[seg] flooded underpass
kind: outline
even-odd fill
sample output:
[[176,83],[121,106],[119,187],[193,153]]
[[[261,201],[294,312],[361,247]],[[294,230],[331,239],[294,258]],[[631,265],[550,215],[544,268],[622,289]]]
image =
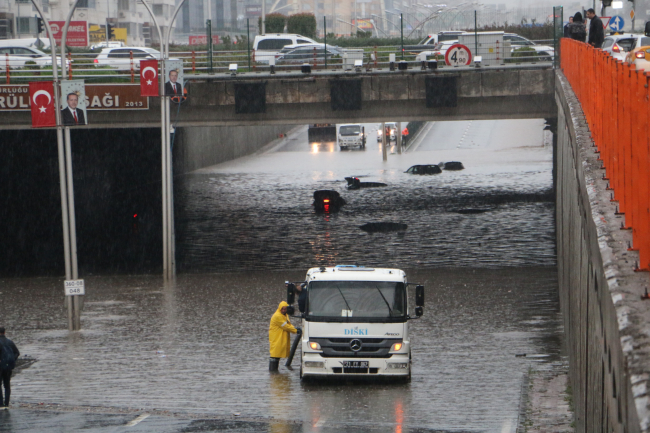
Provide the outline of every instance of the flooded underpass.
[[[166,424],[154,416],[135,427],[148,431],[393,432],[515,432],[520,422],[530,373],[563,364],[555,259],[554,211],[551,168],[552,148],[541,121],[435,123],[427,125],[402,156],[392,152],[383,164],[373,125],[366,125],[369,139],[366,150],[341,152],[333,144],[309,145],[303,128],[258,154],[175,179],[178,279],[167,284],[158,276],[85,276],[87,293],[80,333],[68,333],[60,278],[2,279],[0,316],[23,353],[36,361],[13,378],[15,404],[37,405],[41,403],[74,407],[159,412],[209,419],[190,421],[168,420]],[[414,374],[410,382],[333,381],[301,383],[298,372],[281,367],[279,375],[268,375],[268,323],[279,302],[285,298],[284,281],[302,281],[308,266],[348,264],[404,268],[410,281],[426,285],[426,308],[423,318],[410,322]],[[318,189],[336,189],[347,202],[338,213],[318,214],[312,209],[312,193]],[[428,177],[404,174],[409,165],[461,160],[466,169]],[[405,231],[370,233],[359,228],[369,222],[394,222],[407,225]],[[346,190],[346,175],[388,184],[382,188]],[[121,426],[134,416],[114,419]],[[17,425],[0,431],[21,431]],[[107,427],[90,423],[86,429]]]

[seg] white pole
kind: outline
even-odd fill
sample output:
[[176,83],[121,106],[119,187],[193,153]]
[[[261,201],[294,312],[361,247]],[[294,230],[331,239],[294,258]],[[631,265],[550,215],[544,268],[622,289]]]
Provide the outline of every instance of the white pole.
[[382,133],[382,159],[385,163],[387,160],[387,137],[385,125],[385,121],[381,123]]
[[397,152],[398,154],[402,154],[402,134],[401,121],[397,123],[396,140]]
[[75,209],[74,196],[72,159],[71,154],[70,129],[69,126],[64,128],[65,140],[66,168],[67,184],[68,201],[71,251],[72,279],[78,279],[77,249],[76,240],[76,228]]

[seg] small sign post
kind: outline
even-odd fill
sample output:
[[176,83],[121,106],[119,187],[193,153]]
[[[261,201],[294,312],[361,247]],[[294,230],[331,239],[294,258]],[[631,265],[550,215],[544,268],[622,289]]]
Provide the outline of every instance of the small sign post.
[[79,279],[75,280],[65,280],[64,285],[65,295],[68,296],[85,295],[85,284],[83,279]]

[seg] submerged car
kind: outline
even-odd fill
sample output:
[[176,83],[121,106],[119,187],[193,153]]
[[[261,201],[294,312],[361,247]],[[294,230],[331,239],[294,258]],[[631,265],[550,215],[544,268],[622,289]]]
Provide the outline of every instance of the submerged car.
[[321,213],[325,213],[334,212],[340,210],[340,207],[346,204],[345,200],[343,199],[337,191],[331,190],[316,190],[313,195],[314,201],[313,203],[315,211]]
[[439,165],[433,164],[428,164],[426,165],[415,165],[409,168],[405,173],[422,175],[437,174],[443,173]]

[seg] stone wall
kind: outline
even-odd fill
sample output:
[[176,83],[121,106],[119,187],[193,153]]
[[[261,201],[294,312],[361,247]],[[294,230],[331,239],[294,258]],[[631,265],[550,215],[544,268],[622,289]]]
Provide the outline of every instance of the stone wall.
[[558,108],[556,166],[557,201],[556,212],[559,286],[566,338],[570,360],[570,380],[575,410],[576,432],[583,433],[603,432],[629,433],[650,431],[647,388],[650,375],[650,300],[643,300],[642,296],[648,285],[648,273],[634,271],[638,261],[638,253],[630,250],[632,238],[630,230],[622,230],[624,215],[619,214],[604,170],[579,103],[563,74],[558,70],[556,76],[556,100]]
[[259,125],[261,126],[218,127],[191,127],[177,128],[174,143],[174,175],[183,174],[202,168],[231,160],[251,154],[278,138],[281,134],[285,135],[296,125]]

